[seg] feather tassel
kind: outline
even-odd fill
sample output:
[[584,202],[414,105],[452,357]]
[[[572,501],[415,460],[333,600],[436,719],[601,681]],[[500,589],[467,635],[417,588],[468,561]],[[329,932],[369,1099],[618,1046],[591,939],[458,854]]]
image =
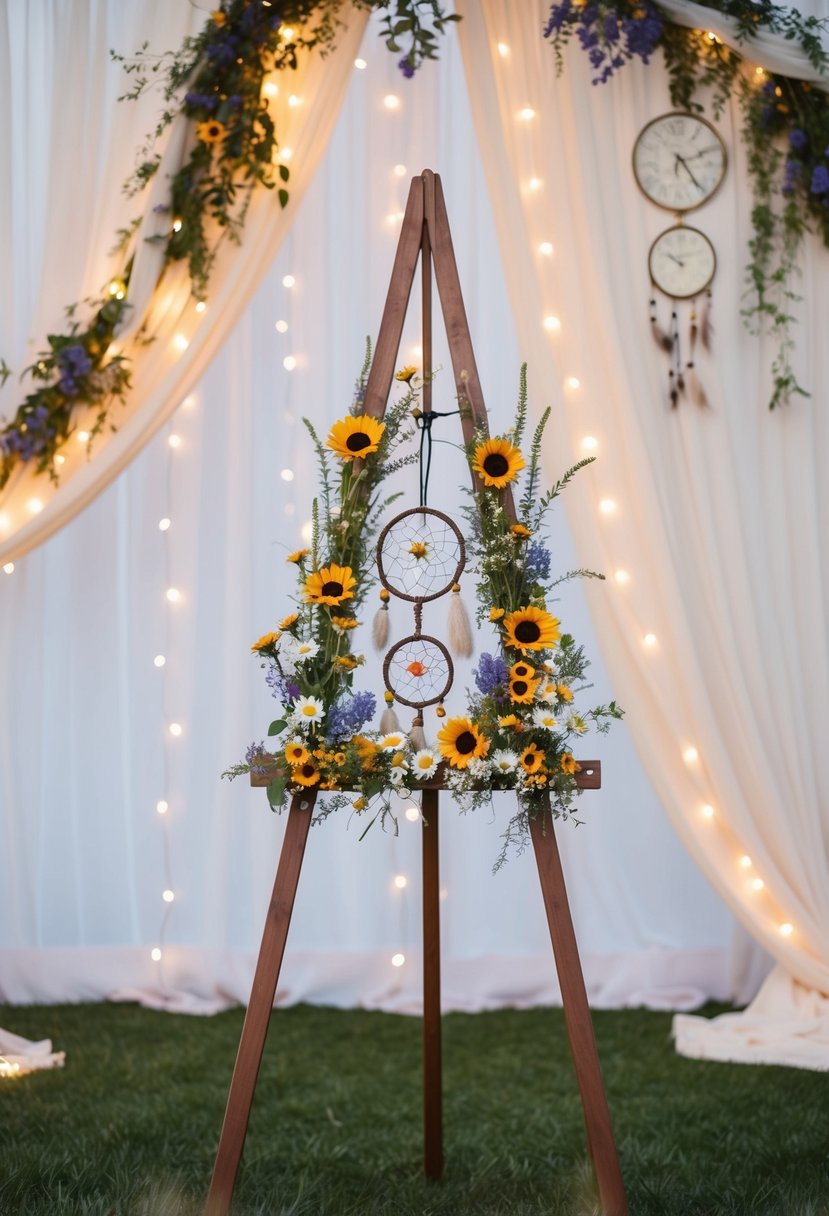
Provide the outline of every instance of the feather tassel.
[[423,719],[422,715],[418,715],[413,720],[409,735],[412,748],[416,751],[424,749],[427,745],[423,725]]
[[458,657],[465,658],[471,657],[474,652],[474,646],[470,620],[467,611],[460,594],[460,584],[453,584],[448,613],[447,636],[451,652]]
[[706,351],[710,351],[712,343],[713,328],[711,324],[711,303],[712,299],[710,291],[705,295],[707,296],[703,305],[700,326],[700,337],[702,344]]
[[384,652],[388,644],[389,632],[389,613],[387,604],[383,603],[377,611],[374,618],[372,626],[372,637],[375,650],[379,653]]
[[654,315],[651,318],[651,332],[658,347],[664,352],[669,354],[671,353],[673,344],[670,336],[658,323]]
[[387,704],[381,716],[379,725],[380,733],[383,735],[400,732],[400,724],[395,710],[393,704]]
[[701,408],[705,408],[709,407],[709,403],[706,393],[698,376],[696,370],[694,363],[688,362],[686,369],[686,373],[689,391],[692,401]]

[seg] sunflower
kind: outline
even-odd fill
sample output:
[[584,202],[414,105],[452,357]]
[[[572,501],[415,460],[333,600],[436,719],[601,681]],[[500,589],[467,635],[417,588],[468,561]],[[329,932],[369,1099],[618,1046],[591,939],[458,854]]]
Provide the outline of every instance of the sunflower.
[[510,700],[515,704],[529,704],[533,702],[538,684],[537,680],[516,679],[510,681],[509,688],[509,692]]
[[438,733],[439,750],[453,768],[465,769],[473,759],[481,758],[487,754],[489,743],[481,734],[477,726],[469,718],[452,718],[447,721],[445,725]]
[[562,771],[573,776],[580,768],[580,766],[571,753],[566,752],[561,756],[560,764]]
[[395,379],[399,381],[408,383],[418,371],[415,365],[406,365],[395,373]]
[[520,523],[515,523],[510,528],[511,535],[512,534],[520,539],[524,539],[529,538],[532,534],[530,530],[524,525]]
[[310,760],[310,754],[300,741],[295,741],[288,744],[284,749],[284,755],[287,762],[290,766],[295,767],[307,764]]
[[526,773],[534,774],[542,767],[544,760],[544,752],[533,742],[528,745],[521,755],[520,762]]
[[511,679],[524,680],[528,680],[535,676],[535,668],[524,661],[520,660],[511,667],[509,673]]
[[553,647],[560,639],[559,621],[544,610],[531,605],[516,610],[505,617],[503,624],[506,634],[506,644],[522,651],[547,649]]
[[353,416],[349,415],[334,424],[326,440],[327,446],[344,461],[349,461],[357,457],[364,457],[377,452],[385,429],[385,424],[368,415]]
[[526,466],[519,449],[506,439],[487,439],[477,446],[473,455],[472,470],[479,475],[485,486],[502,490],[508,483],[514,481],[519,471]]
[[274,646],[278,643],[280,636],[280,632],[269,632],[259,638],[256,642],[252,644],[250,648],[252,652],[261,652]]
[[356,618],[353,617],[331,614],[330,619],[332,626],[336,633],[341,635],[357,627],[359,623]]
[[518,731],[523,730],[523,724],[517,716],[513,713],[505,716],[499,717],[498,722],[500,727],[505,729],[512,728]]
[[336,606],[346,599],[353,598],[353,590],[356,584],[351,567],[332,564],[328,567],[324,567],[308,576],[305,583],[304,591],[306,602]]
[[286,559],[286,561],[291,563],[298,564],[302,562],[306,556],[310,555],[310,550],[306,548],[292,552]]
[[282,620],[279,624],[279,630],[287,630],[292,628],[298,621],[298,613],[291,613]]
[[215,119],[202,122],[196,123],[196,133],[199,140],[207,145],[221,142],[227,133],[224,124]]
[[312,786],[320,781],[321,774],[316,766],[309,761],[304,764],[292,767],[291,780],[300,785],[308,787]]

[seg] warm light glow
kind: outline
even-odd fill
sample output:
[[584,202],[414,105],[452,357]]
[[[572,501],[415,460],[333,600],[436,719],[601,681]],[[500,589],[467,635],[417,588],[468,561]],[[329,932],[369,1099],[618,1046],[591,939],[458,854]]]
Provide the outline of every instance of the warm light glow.
[[307,545],[311,543],[313,535],[313,526],[312,521],[308,520],[302,525],[301,532],[302,541]]
[[169,732],[175,737],[179,737],[182,733],[182,727],[180,723],[176,722],[169,723]]
[[9,575],[14,572],[15,566],[13,562],[8,562],[4,564],[3,569],[4,572]]
[[179,590],[174,587],[167,588],[166,596],[167,600],[172,603],[179,602],[181,595]]
[[402,177],[406,176],[407,170],[407,166],[401,163],[395,165],[393,171],[395,176],[403,178]]
[[642,639],[642,643],[645,648],[652,649],[657,646],[657,638],[655,634],[649,632],[644,635]]
[[709,819],[713,819],[715,812],[713,807],[709,804],[704,804],[701,809],[701,813],[704,818]]
[[281,319],[276,321],[275,326],[276,331],[280,333],[285,333],[288,329],[288,323],[284,320]]
[[158,526],[159,530],[163,531],[167,531],[171,526],[171,520],[166,517],[160,520]]
[[552,242],[544,241],[538,247],[538,252],[545,256],[552,256],[554,249]]
[[169,888],[162,891],[162,898],[165,902],[170,903],[174,901],[175,897],[174,892]]
[[285,147],[280,150],[279,157],[283,162],[289,161],[293,155],[293,150],[289,147]]
[[166,662],[166,657],[160,654],[155,656],[154,661],[154,667],[160,668],[164,666]]
[[538,191],[542,186],[542,180],[536,177],[532,177],[528,183],[528,189],[533,192]]
[[190,394],[181,402],[180,408],[188,410],[192,409],[196,404],[196,399],[194,395]]
[[205,300],[199,300],[195,306],[195,311],[200,314],[205,312],[207,307]]
[[27,507],[30,513],[36,514],[43,510],[44,504],[40,499],[33,497],[28,500]]
[[408,881],[405,875],[400,874],[394,877],[394,883],[395,887],[402,890],[406,887]]
[[398,109],[400,105],[400,100],[398,96],[393,94],[387,94],[383,99],[383,104],[386,109],[392,111]]
[[180,447],[182,442],[181,438],[177,433],[173,433],[168,436],[168,446],[171,448],[176,449]]
[[740,857],[739,862],[740,868],[747,869],[751,867],[752,863],[750,856],[745,854]]
[[763,889],[765,884],[763,880],[759,877],[752,880],[751,886],[754,890],[759,891]]
[[544,318],[543,324],[545,329],[551,332],[559,332],[561,325],[560,319],[557,316],[549,315]]
[[417,822],[420,818],[420,809],[416,806],[412,805],[406,808],[405,815],[406,819],[412,822]]
[[296,358],[292,355],[288,355],[283,360],[283,366],[287,371],[291,371],[295,369],[297,364]]
[[63,465],[65,462],[65,457],[61,454],[57,454],[54,458],[54,463],[58,465]]
[[159,800],[156,805],[157,813],[162,814],[166,814],[169,808],[168,802],[164,800]]
[[354,67],[359,70],[365,70],[367,66],[367,61],[361,58],[356,58],[354,61]]
[[284,42],[290,42],[294,40],[295,32],[293,28],[289,26],[285,26],[280,29],[280,36]]
[[11,526],[11,520],[9,516],[6,512],[0,512],[0,532],[8,532]]
[[264,91],[266,95],[273,97],[277,96],[279,91],[278,87],[275,83],[271,82],[267,82],[264,86]]
[[793,932],[793,926],[790,922],[785,922],[780,924],[778,930],[781,935],[786,937],[790,936]]
[[579,379],[574,376],[569,376],[566,381],[566,387],[569,389],[574,391],[579,389],[581,387],[581,383]]
[[598,440],[592,436],[585,436],[581,442],[582,449],[586,451],[595,451],[598,447]]
[[289,95],[288,103],[290,108],[296,108],[300,107],[303,103],[301,98],[296,95]]
[[404,212],[399,210],[395,212],[390,213],[386,216],[388,224],[397,224],[401,223],[404,217]]
[[411,347],[411,351],[412,355],[415,359],[421,359],[423,354],[422,345],[416,344]]
[[614,514],[617,508],[616,502],[612,499],[608,498],[604,498],[599,503],[599,509],[603,515],[610,515]]
[[76,434],[77,441],[81,444],[85,444],[89,442],[90,437],[90,433],[85,430],[79,430]]
[[189,344],[188,338],[183,334],[179,333],[174,338],[173,342],[175,347],[182,352],[188,348]]
[[683,758],[686,764],[691,765],[695,764],[699,758],[697,749],[692,746],[685,749],[683,753]]
[[156,947],[151,950],[151,957],[154,962],[159,962],[162,956],[162,952],[160,948]]
[[405,961],[405,955],[402,953],[397,953],[392,956],[391,962],[394,967],[400,967],[404,965]]
[[506,43],[502,42],[497,42],[497,48],[499,55],[503,58],[508,56],[510,52],[510,48]]
[[19,1063],[10,1061],[0,1055],[0,1077],[6,1078],[10,1078],[14,1076],[20,1075],[20,1067]]
[[755,77],[761,78],[765,76],[765,69],[759,65],[755,70]]
[[284,481],[289,482],[294,479],[294,470],[286,468],[281,471],[281,477]]
[[287,288],[292,288],[295,284],[296,281],[294,276],[290,274],[286,274],[282,280],[282,285]]
[[530,107],[524,107],[519,112],[519,117],[525,121],[529,121],[535,117],[535,111]]

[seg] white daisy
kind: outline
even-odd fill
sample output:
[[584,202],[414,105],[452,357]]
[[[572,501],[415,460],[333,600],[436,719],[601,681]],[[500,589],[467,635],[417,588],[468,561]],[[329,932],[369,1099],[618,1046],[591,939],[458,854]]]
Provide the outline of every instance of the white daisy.
[[424,748],[415,753],[411,760],[411,766],[412,770],[420,780],[430,779],[435,773],[440,760],[440,756],[428,748]]
[[406,736],[401,732],[393,732],[382,737],[379,741],[378,745],[383,752],[392,752],[397,751],[405,744]]
[[396,786],[400,785],[404,780],[409,767],[404,762],[400,764],[392,767],[389,774],[392,784]]
[[298,722],[304,723],[320,720],[324,715],[325,710],[323,705],[316,697],[311,696],[298,698],[294,706],[292,717]]
[[538,700],[544,703],[550,703],[557,698],[557,693],[556,684],[549,682],[541,681],[538,687],[536,695]]
[[543,665],[546,670],[551,673],[555,672],[556,665],[556,661],[553,659],[549,659],[544,661]]
[[518,762],[518,755],[512,751],[505,748],[495,751],[491,759],[493,769],[496,773],[507,774],[514,772]]
[[567,718],[566,725],[567,730],[581,735],[586,734],[589,728],[588,724],[582,715],[574,713]]
[[481,757],[472,760],[469,764],[467,770],[471,778],[476,781],[482,780],[488,777],[491,771],[491,767],[489,761]]
[[308,640],[298,639],[290,636],[285,639],[282,649],[282,656],[285,661],[294,663],[315,657],[319,650],[319,644],[312,639]]
[[548,730],[554,730],[558,729],[558,723],[552,711],[541,707],[538,707],[533,714],[533,722],[535,726]]

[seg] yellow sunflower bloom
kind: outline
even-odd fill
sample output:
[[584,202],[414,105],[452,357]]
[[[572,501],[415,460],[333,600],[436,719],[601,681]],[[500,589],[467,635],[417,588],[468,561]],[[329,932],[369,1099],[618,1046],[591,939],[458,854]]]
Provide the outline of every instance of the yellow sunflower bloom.
[[348,655],[341,656],[335,656],[334,663],[336,667],[347,670],[353,670],[359,665],[358,661],[354,656]]
[[506,439],[487,439],[476,448],[473,456],[472,469],[481,479],[485,486],[502,490],[508,483],[514,481],[519,471],[526,466],[520,450]]
[[204,143],[209,145],[221,142],[225,137],[227,132],[224,124],[215,119],[202,122],[196,123],[196,133],[199,140]]
[[417,367],[413,365],[406,365],[397,372],[395,374],[395,379],[402,382],[408,383],[417,372]]
[[571,753],[564,753],[561,758],[560,763],[562,771],[570,775],[574,775],[579,770],[580,766]]
[[533,702],[539,681],[527,679],[510,679],[509,690],[510,700],[516,704],[529,704]]
[[528,528],[522,524],[516,523],[510,527],[510,532],[517,537],[522,539],[529,538],[532,534]]
[[275,645],[280,639],[280,632],[269,632],[259,638],[256,642],[251,645],[251,652],[261,652]]
[[511,667],[509,673],[511,679],[520,680],[530,680],[535,674],[535,668],[521,659]]
[[476,724],[467,718],[453,718],[448,720],[437,736],[441,754],[453,768],[465,769],[473,759],[485,756],[489,748],[489,741],[482,736]]
[[294,782],[302,786],[309,787],[319,782],[321,775],[317,767],[310,761],[292,768],[291,779]]
[[300,742],[295,742],[287,745],[284,750],[284,755],[287,762],[292,768],[306,764],[310,761],[310,754],[304,746]]
[[523,724],[517,716],[513,713],[505,716],[499,717],[498,721],[501,728],[512,728],[518,731],[523,730]]
[[279,624],[279,630],[287,630],[297,623],[298,619],[298,613],[291,613],[282,620]]
[[344,633],[357,627],[359,623],[356,618],[334,614],[331,614],[330,621],[336,632],[340,633]]
[[357,585],[351,568],[333,563],[328,567],[324,567],[310,575],[305,582],[304,593],[306,602],[336,606],[346,599],[353,598],[354,589]]
[[300,549],[290,554],[285,560],[291,563],[298,564],[302,562],[306,556],[310,554],[310,549]]
[[534,742],[529,744],[520,757],[520,762],[525,771],[530,774],[537,773],[542,766],[544,761],[544,753]]
[[555,684],[555,690],[559,698],[560,699],[566,702],[572,702],[573,698],[573,692],[569,687],[563,684]]
[[504,608],[492,607],[489,613],[489,620],[492,622],[496,622],[505,616],[505,612]]
[[503,626],[506,632],[506,645],[523,651],[548,649],[554,647],[560,638],[559,621],[544,610],[531,605],[512,612],[504,619]]
[[327,446],[344,461],[352,460],[356,457],[362,458],[377,452],[385,429],[385,424],[368,415],[353,416],[349,415],[334,424],[326,440]]

